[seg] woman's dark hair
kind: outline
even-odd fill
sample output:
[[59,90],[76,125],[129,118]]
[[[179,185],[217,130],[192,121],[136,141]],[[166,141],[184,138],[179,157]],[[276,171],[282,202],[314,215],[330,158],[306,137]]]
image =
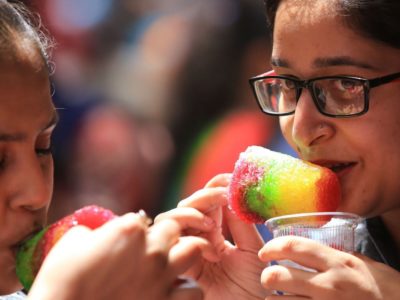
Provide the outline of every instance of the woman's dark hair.
[[50,51],[54,45],[52,39],[46,34],[44,29],[41,25],[39,17],[32,14],[26,7],[26,6],[18,1],[14,1],[0,0],[0,57],[6,53],[9,55],[14,52],[18,45],[17,43],[23,39],[25,39],[33,43],[33,45],[37,47],[50,73],[52,73],[52,65],[50,61]]
[[[394,48],[400,48],[400,0],[337,0],[337,7],[339,15],[342,16],[344,24],[367,38],[382,42]],[[272,35],[275,19],[277,9],[281,0],[264,0],[265,1],[267,16],[267,22],[270,30],[270,34]]]

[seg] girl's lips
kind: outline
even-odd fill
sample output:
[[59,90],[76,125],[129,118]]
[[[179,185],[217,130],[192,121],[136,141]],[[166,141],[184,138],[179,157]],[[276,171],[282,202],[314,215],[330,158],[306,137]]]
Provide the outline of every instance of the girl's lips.
[[12,253],[14,257],[15,259],[16,257],[20,247],[18,246],[13,246],[10,248]]
[[15,244],[11,246],[11,249],[15,256],[17,252],[18,252],[22,245],[23,245],[30,239],[43,229],[42,227],[38,228],[37,228],[23,237],[20,241]]

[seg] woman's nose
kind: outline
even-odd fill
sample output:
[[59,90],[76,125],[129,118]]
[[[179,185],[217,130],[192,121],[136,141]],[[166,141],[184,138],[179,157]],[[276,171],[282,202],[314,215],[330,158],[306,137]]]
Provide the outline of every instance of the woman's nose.
[[48,206],[51,199],[53,188],[53,163],[51,158],[51,165],[43,164],[40,157],[39,158],[35,152],[20,158],[14,162],[13,168],[8,171],[8,196],[12,208],[22,208],[33,211],[41,209]]
[[333,135],[335,131],[330,119],[319,112],[312,98],[310,91],[307,89],[303,89],[300,97],[297,103],[296,110],[293,117],[292,130],[292,135],[293,141],[300,152],[327,140]]

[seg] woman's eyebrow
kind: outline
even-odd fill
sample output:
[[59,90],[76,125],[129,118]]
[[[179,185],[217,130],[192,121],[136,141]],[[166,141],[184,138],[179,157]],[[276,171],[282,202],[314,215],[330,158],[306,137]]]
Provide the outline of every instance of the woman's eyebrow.
[[375,69],[374,67],[364,62],[356,60],[354,58],[347,56],[335,56],[333,57],[323,57],[315,59],[313,63],[313,67],[318,68],[330,67],[335,66],[352,66],[361,68],[366,69]]
[[289,63],[285,60],[277,57],[271,57],[271,65],[275,67],[287,67],[285,68],[289,67]]
[[[347,56],[336,56],[332,57],[326,57],[316,58],[313,62],[313,68],[320,68],[338,66],[352,66],[364,69],[375,70],[373,69],[377,69],[371,65],[361,61],[355,60],[354,58]],[[282,67],[287,68],[291,66],[288,61],[284,59],[276,57],[271,57],[271,65],[275,67]]]

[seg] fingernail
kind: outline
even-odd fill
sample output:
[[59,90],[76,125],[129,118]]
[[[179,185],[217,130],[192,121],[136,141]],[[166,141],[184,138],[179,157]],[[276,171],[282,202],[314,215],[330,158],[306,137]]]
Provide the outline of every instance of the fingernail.
[[153,222],[153,220],[149,217],[148,216],[144,210],[140,209],[137,213],[140,218],[140,219],[146,226],[150,226]]
[[208,214],[213,211],[217,209],[220,209],[222,207],[221,204],[217,203],[214,203],[212,204],[206,209],[204,213],[207,214]]
[[263,253],[263,252],[261,249],[258,253],[258,257],[261,259],[262,259]]
[[185,200],[181,200],[178,204],[177,206],[178,208],[185,207],[186,206],[186,202],[188,201]]

